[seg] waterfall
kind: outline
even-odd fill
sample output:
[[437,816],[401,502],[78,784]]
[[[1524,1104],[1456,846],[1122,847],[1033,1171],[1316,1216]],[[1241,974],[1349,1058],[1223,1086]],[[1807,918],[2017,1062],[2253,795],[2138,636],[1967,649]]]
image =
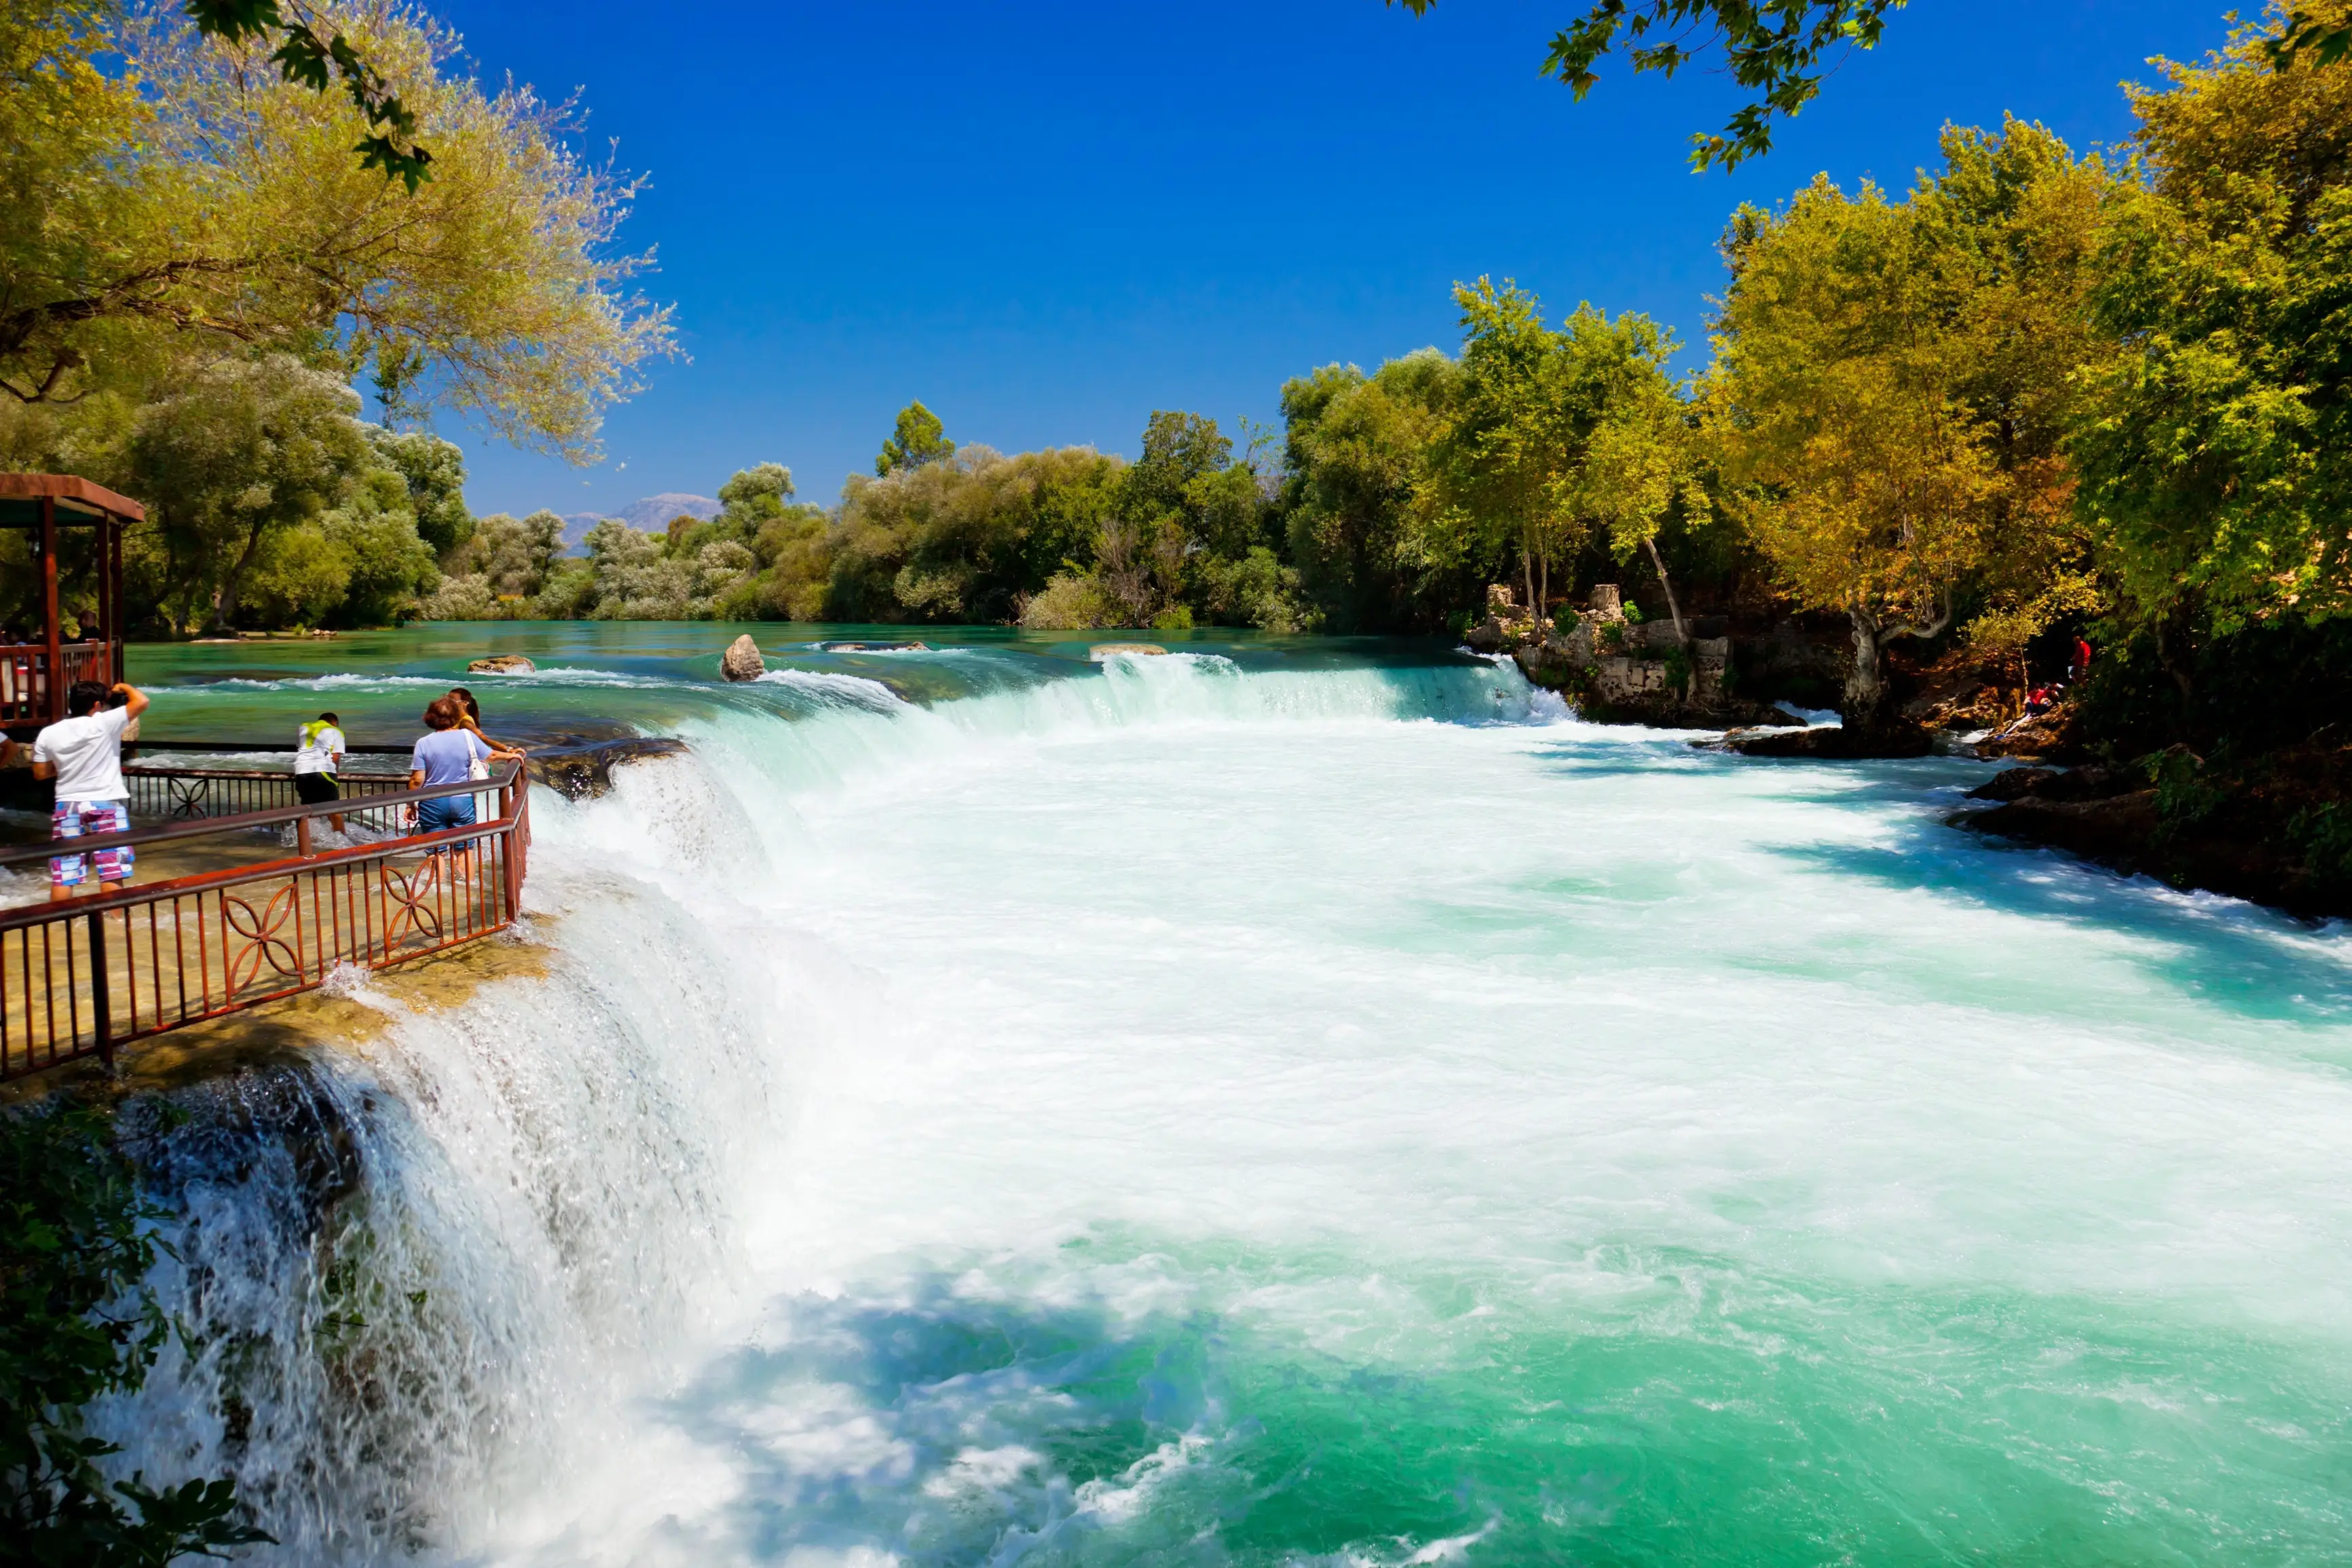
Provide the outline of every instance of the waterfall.
[[[737,1325],[749,1307],[741,1195],[759,1184],[767,1152],[793,1133],[793,1080],[813,1042],[848,1031],[871,1002],[820,941],[767,920],[761,897],[810,842],[794,797],[972,758],[1055,733],[1150,724],[1416,719],[1513,721],[1564,711],[1507,666],[1245,677],[1222,657],[1115,658],[1096,679],[981,670],[976,696],[926,709],[872,679],[783,669],[765,678],[785,695],[783,712],[729,710],[690,724],[691,755],[620,769],[610,797],[575,804],[540,791],[524,942],[551,949],[544,974],[497,976],[446,1010],[415,1010],[356,977],[341,992],[385,1015],[382,1035],[362,1049],[324,1047],[210,1077],[129,1113],[132,1148],[174,1218],[154,1284],[184,1328],[139,1394],[105,1401],[91,1416],[149,1479],[228,1474],[289,1562],[361,1563],[473,1550],[502,1534],[515,1499],[558,1493],[596,1467],[635,1396]],[[434,684],[415,678],[328,676],[304,688]]]
[[229,1473],[284,1546],[257,1561],[535,1564],[1643,1562],[2324,1560],[2352,1532],[2338,1476],[2352,1357],[2340,1303],[2352,1289],[2352,937],[1953,832],[1940,819],[1984,767],[1949,759],[1839,766],[1727,758],[1666,732],[1584,725],[1503,662],[1118,656],[1103,664],[966,647],[777,671],[744,687],[549,671],[583,702],[667,700],[688,752],[618,767],[603,799],[537,797],[526,950],[461,1001],[413,1010],[391,979],[352,987],[384,1020],[373,1038],[227,1069],[130,1113],[176,1254],[157,1282],[189,1330],[140,1394],[95,1414],[152,1481]]

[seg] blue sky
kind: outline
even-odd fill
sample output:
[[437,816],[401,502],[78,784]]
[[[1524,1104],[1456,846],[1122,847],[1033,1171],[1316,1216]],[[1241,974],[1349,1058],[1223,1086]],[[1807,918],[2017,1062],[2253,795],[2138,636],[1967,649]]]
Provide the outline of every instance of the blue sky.
[[1009,450],[1079,442],[1129,454],[1154,407],[1276,421],[1282,380],[1333,360],[1365,364],[1455,338],[1450,285],[1483,274],[1517,279],[1556,315],[1580,301],[1645,311],[1697,343],[1719,270],[1712,242],[1738,202],[1780,200],[1816,174],[1901,185],[1934,156],[1940,125],[2038,117],[2080,148],[2128,133],[2120,80],[2154,80],[2147,56],[2192,57],[2221,40],[2221,0],[1913,0],[1876,52],[1852,57],[1768,156],[1729,175],[1688,173],[1687,135],[1718,126],[1737,100],[1717,75],[1633,79],[1615,65],[1583,105],[1536,69],[1574,0],[1446,0],[1423,19],[1370,0],[1199,0],[1188,5],[723,4],[656,9],[614,0],[437,0],[486,80],[508,72],[553,93],[582,89],[593,141],[653,177],[625,237],[660,254],[646,292],[676,306],[686,362],[656,367],[647,390],[608,420],[605,462],[589,469],[510,448],[446,418],[439,428],[467,448],[475,510],[601,510],[667,489],[711,493],[735,469],[766,459],[790,466],[804,499],[831,502],[845,472],[867,469],[898,407],[920,397],[957,437]]

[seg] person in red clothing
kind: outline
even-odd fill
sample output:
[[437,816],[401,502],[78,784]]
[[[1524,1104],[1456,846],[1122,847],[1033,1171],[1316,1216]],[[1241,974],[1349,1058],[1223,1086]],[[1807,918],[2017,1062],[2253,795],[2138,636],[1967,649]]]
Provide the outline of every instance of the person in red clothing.
[[2074,657],[2068,671],[2069,683],[2081,680],[2086,674],[2092,657],[2092,648],[2086,640],[2078,636],[2074,642]]

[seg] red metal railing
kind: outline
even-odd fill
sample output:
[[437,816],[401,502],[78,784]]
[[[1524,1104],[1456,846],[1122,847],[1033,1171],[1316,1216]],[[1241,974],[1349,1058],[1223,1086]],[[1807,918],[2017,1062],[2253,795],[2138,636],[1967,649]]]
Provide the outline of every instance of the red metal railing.
[[[310,854],[311,822],[345,808],[341,803],[280,808],[71,841],[77,854],[293,824],[304,854],[64,901],[0,910],[0,1080],[94,1055],[110,1061],[120,1045],[318,986],[341,963],[379,969],[478,940],[511,926],[519,911],[528,851],[528,784],[519,763],[505,763],[488,780],[370,795],[370,810],[397,810],[422,800],[472,794],[495,795],[499,816],[471,826]],[[0,852],[0,865],[46,861],[65,845],[38,845]]]
[[[290,771],[179,767],[133,763],[123,766],[132,816],[184,820],[250,814],[299,804]],[[356,804],[406,789],[404,773],[363,773],[346,771],[338,775],[343,800],[355,803],[342,811],[350,818],[385,831],[395,829],[402,807]]]
[[[52,718],[47,644],[0,644],[0,724],[45,723]],[[102,642],[81,642],[60,645],[60,688],[86,679],[111,685],[110,646]]]

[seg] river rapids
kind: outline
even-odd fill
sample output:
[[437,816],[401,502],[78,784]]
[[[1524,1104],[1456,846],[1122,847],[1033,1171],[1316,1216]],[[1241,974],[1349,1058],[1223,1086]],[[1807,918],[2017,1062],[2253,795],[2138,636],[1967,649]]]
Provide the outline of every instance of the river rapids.
[[[1685,734],[1585,725],[1509,668],[1433,648],[1408,658],[1272,643],[1108,659],[1003,642],[845,657],[776,644],[762,682],[719,688],[710,627],[694,647],[564,644],[533,678],[474,680],[490,711],[538,734],[593,714],[681,735],[689,752],[619,767],[604,798],[535,797],[529,931],[546,961],[436,1012],[351,987],[390,1016],[375,1044],[186,1090],[193,1117],[152,1135],[148,1168],[177,1215],[159,1286],[187,1328],[143,1391],[96,1413],[150,1480],[230,1473],[280,1544],[255,1563],[535,1564],[2324,1563],[2352,1557],[2352,934],[1988,842],[1944,825],[1980,763],[1772,763],[1692,750]],[[279,668],[157,663],[156,735],[287,727],[326,701],[385,738],[463,663],[415,640],[377,675],[331,647]]]

